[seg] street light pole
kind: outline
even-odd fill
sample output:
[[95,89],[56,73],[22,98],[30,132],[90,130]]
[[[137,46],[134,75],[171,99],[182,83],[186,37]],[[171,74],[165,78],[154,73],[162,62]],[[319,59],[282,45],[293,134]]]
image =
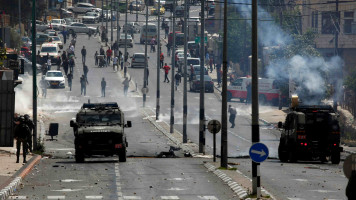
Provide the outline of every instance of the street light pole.
[[[148,88],[147,87],[147,69],[148,65],[147,52],[147,45],[148,39],[147,35],[148,29],[148,0],[146,0],[146,19],[145,36],[145,58],[144,75],[144,89]],[[143,92],[143,107],[145,107],[146,99],[146,92],[147,91]]]
[[[222,115],[221,120],[222,124],[221,137],[221,167],[227,168],[228,167],[227,160],[228,145],[227,141],[228,137],[227,126],[227,0],[224,0],[224,9],[223,36],[224,36],[223,41],[223,65],[222,86]],[[218,53],[219,58],[218,61],[220,65],[221,63],[220,52],[219,50],[219,55]],[[221,72],[216,72],[219,73]]]
[[[258,21],[257,4],[257,0],[252,0],[252,57],[252,95],[252,144],[258,143],[260,141],[259,124],[259,117],[258,96],[258,34],[257,29]],[[257,199],[261,197],[260,178],[260,164],[252,161],[252,194],[256,195]]]
[[107,15],[106,20],[106,37],[108,37],[107,33],[108,35],[108,17],[109,19],[108,13],[109,15],[108,8],[108,0],[106,0],[106,17]]
[[111,29],[111,46],[113,43],[113,18],[112,20],[113,16],[113,7],[112,9],[113,5],[113,0],[111,0],[111,4],[110,8],[111,12],[111,20],[109,21],[111,21],[110,25]]
[[137,1],[139,0],[136,0],[136,22],[138,22],[138,2]]
[[188,13],[187,6],[189,0],[185,0],[184,11],[184,28],[183,26],[184,34],[184,62],[183,66],[184,74],[184,80],[183,84],[184,89],[183,94],[183,143],[187,143],[187,44],[188,40],[187,38],[188,34],[187,27],[187,11]]
[[102,15],[102,20],[101,27],[103,27],[104,16],[103,9],[104,4],[104,0],[102,0],[102,12],[101,17]]
[[19,11],[19,33],[21,37],[21,0],[18,0],[19,7],[18,5]]
[[201,30],[200,39],[201,37],[200,43],[201,47],[200,60],[200,100],[199,121],[199,153],[205,153],[205,113],[204,106],[205,102],[204,99],[205,89],[204,80],[205,68],[204,64],[205,52],[205,36],[204,32],[205,26],[205,17],[204,10],[205,0],[201,0]]
[[119,0],[116,0],[116,14],[117,18],[116,16],[117,21],[116,19],[117,34],[117,40],[116,40],[118,43],[119,39],[120,32],[119,23],[120,16],[119,9]]
[[160,4],[160,0],[158,0],[158,27],[157,42],[158,40],[157,49],[157,83],[156,100],[156,120],[159,120],[160,106],[160,67],[161,69],[160,62],[161,47],[160,36]]
[[[124,31],[124,28],[123,30],[125,33],[125,41],[124,56],[124,77],[128,76],[127,75],[127,58],[128,60],[127,51],[127,31],[128,30]],[[128,11],[126,8],[125,13],[125,25],[124,23],[123,28],[126,24],[127,27],[127,22],[128,18],[127,20],[128,15]],[[126,0],[126,4],[125,5],[129,4],[128,3],[128,0]]]
[[174,78],[175,68],[175,47],[176,43],[175,38],[176,40],[175,27],[175,19],[176,15],[175,9],[176,5],[176,0],[173,0],[173,29],[172,52],[172,62],[171,79],[171,108],[170,125],[170,133],[174,133],[174,103],[175,105],[174,96],[174,86],[175,82]]
[[32,3],[32,56],[33,84],[33,120],[34,124],[33,133],[33,149],[37,150],[37,86],[36,73],[37,75],[36,68],[36,0],[33,0]]

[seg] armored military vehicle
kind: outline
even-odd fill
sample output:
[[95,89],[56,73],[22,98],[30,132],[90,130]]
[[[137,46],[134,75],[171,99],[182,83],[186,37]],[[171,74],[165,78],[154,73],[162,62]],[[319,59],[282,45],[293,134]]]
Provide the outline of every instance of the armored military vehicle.
[[75,144],[75,160],[79,163],[84,162],[85,158],[95,155],[100,155],[109,156],[118,155],[120,162],[126,162],[126,148],[128,145],[124,129],[132,126],[130,120],[125,124],[124,114],[119,107],[117,103],[113,102],[108,103],[84,103],[76,116],[76,119],[70,121],[70,125],[73,129],[75,138],[74,142]]
[[279,122],[278,126],[281,130],[281,136],[278,151],[280,161],[284,162],[288,161],[291,162],[295,162],[298,160],[319,160],[322,162],[327,162],[329,158],[333,164],[339,164],[340,160],[340,153],[343,149],[340,146],[340,129],[338,121],[338,115],[330,105],[298,105],[298,103],[292,103],[291,112],[287,114],[285,123]]

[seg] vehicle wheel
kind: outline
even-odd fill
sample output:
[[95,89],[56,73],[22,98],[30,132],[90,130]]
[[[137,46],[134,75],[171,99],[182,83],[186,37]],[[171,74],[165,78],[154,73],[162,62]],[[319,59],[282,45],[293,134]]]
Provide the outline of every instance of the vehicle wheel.
[[124,148],[122,148],[119,152],[119,162],[126,162],[126,147]]
[[332,164],[339,164],[340,162],[340,152],[332,152],[331,156],[331,160]]
[[84,154],[82,151],[76,149],[75,154],[75,159],[77,163],[84,163],[85,159]]
[[265,105],[267,103],[265,95],[259,95],[259,100],[260,104]]
[[287,150],[284,146],[284,145],[279,144],[278,151],[278,156],[281,162],[287,162],[288,160],[288,154]]
[[227,101],[230,102],[232,98],[232,95],[229,91],[227,94]]
[[293,151],[288,152],[288,159],[290,163],[294,163],[297,162],[297,157],[296,153],[292,150]]

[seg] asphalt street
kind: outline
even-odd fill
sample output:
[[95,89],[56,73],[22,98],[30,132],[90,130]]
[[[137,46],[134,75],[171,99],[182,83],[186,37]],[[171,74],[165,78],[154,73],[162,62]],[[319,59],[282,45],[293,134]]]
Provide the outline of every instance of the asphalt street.
[[[87,35],[78,34],[76,49],[76,64],[73,82],[73,90],[69,91],[68,86],[64,89],[49,89],[47,99],[39,98],[39,110],[46,127],[52,122],[58,122],[60,133],[56,141],[45,141],[47,158],[42,160],[39,166],[26,178],[21,187],[11,198],[22,197],[33,199],[185,199],[236,199],[232,191],[212,174],[207,173],[202,164],[203,159],[193,158],[184,158],[181,151],[176,153],[181,158],[169,159],[159,159],[154,157],[159,153],[168,150],[172,143],[155,128],[140,112],[142,105],[142,94],[139,92],[143,86],[143,68],[128,68],[128,72],[137,88],[131,87],[128,97],[124,97],[122,83],[123,77],[121,72],[114,72],[111,66],[106,68],[99,68],[94,65],[94,53],[99,50],[101,44],[98,37],[93,37],[89,40]],[[260,130],[261,141],[268,146],[270,153],[270,158],[261,165],[262,185],[266,188],[278,199],[300,200],[305,199],[346,199],[344,189],[347,183],[342,171],[342,162],[338,165],[322,164],[318,162],[282,163],[277,160],[277,151],[280,134],[274,125],[261,123]],[[129,145],[127,149],[129,157],[127,163],[118,163],[116,158],[89,158],[85,164],[76,164],[73,157],[74,151],[74,137],[69,122],[83,103],[88,101],[93,102],[117,101],[125,113],[126,120],[130,120],[134,123],[132,128],[126,129]],[[251,159],[246,159],[251,143],[251,106],[237,101],[229,103],[237,109],[236,128],[228,128],[228,154],[230,162],[247,176],[251,176]],[[187,129],[188,139],[199,145],[199,93],[188,92],[188,124]],[[149,91],[147,95],[146,107],[154,112],[156,108],[157,54],[148,51],[149,61]],[[159,120],[169,124],[171,108],[171,85],[163,82],[165,73],[160,69],[161,110]],[[216,89],[215,93],[205,93],[205,112],[207,120],[216,119],[221,120],[221,102],[219,93]],[[174,116],[175,120],[174,128],[183,133],[183,84],[180,84],[175,94]],[[83,74],[80,51],[84,44],[87,50],[87,63],[89,67],[87,92],[85,96],[80,94],[79,76]],[[143,53],[145,46],[139,43],[139,34],[135,34],[133,48],[128,48],[129,56],[136,52]],[[206,154],[212,154],[213,135],[206,131]],[[104,76],[107,82],[106,98],[101,97],[100,88],[100,81]],[[277,107],[260,106],[260,112],[266,112]],[[217,134],[217,154],[220,155],[220,134]],[[199,12],[197,7],[192,7],[191,16],[197,16]],[[130,14],[127,21],[135,21],[136,14]],[[144,23],[144,16],[139,14],[139,23]],[[120,26],[124,23],[124,15],[120,15]],[[156,16],[150,16],[149,21],[155,23]],[[171,58],[165,55],[165,62],[170,63]],[[114,42],[116,37],[116,28],[113,33]],[[163,53],[167,52],[163,41]],[[162,38],[165,32],[161,31]],[[167,12],[166,17],[171,13]]]

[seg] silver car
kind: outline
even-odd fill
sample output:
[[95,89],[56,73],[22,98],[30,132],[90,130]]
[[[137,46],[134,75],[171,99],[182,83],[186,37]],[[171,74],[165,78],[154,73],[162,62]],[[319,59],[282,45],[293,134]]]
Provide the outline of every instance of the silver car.
[[[127,34],[126,43],[127,46],[132,48],[133,46],[133,40],[131,35]],[[119,48],[121,46],[125,46],[125,34],[121,34],[120,37],[118,44],[119,44]]]
[[145,65],[145,54],[143,53],[134,53],[132,57],[131,58],[131,66],[132,68],[136,66],[140,66],[144,67]]
[[66,28],[69,33],[74,33],[72,32],[79,33],[89,33],[94,34],[96,32],[96,28],[92,27],[88,27],[88,26],[82,23],[76,22],[74,22],[72,23],[66,27]]

